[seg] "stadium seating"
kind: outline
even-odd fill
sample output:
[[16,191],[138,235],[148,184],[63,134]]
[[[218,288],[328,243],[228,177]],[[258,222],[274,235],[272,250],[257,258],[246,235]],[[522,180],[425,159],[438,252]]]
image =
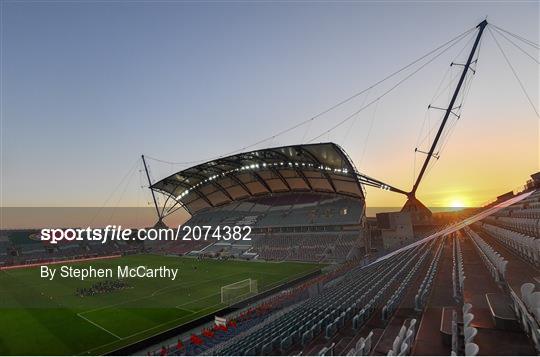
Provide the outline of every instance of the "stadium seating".
[[393,257],[384,264],[378,264],[362,269],[355,269],[346,274],[340,281],[330,286],[319,295],[304,302],[284,316],[244,337],[241,342],[226,349],[220,350],[217,354],[231,355],[260,354],[264,352],[279,351],[283,353],[292,344],[305,344],[309,338],[322,332],[329,340],[344,326],[346,321],[353,320],[353,326],[359,328],[376,311],[376,307],[383,305],[390,306],[401,293],[393,294],[388,300],[387,293],[398,283],[417,272],[414,266],[418,266],[426,255],[426,246],[420,246]]
[[323,232],[319,233],[278,233],[270,235],[255,235],[254,243],[252,252],[259,254],[259,259],[269,260],[310,261],[314,262],[325,261],[344,261],[348,256],[352,248],[359,244],[358,239],[358,232]]
[[387,354],[389,356],[404,356],[409,354],[412,343],[413,343],[416,331],[416,320],[412,319],[408,327],[404,323],[399,331],[398,335],[395,338],[393,343],[392,348]]
[[431,289],[436,272],[437,274],[438,265],[441,255],[443,246],[444,245],[440,244],[430,264],[423,280],[415,296],[415,309],[418,311],[422,311],[424,307],[427,297]]
[[200,251],[210,245],[214,243],[202,240],[179,240],[177,241],[158,241],[145,245],[149,248],[156,254],[175,255],[182,255],[187,254],[193,251]]
[[[188,226],[208,226],[213,228],[227,226],[251,226],[251,242],[246,242],[244,247],[235,249],[231,246],[225,249],[230,255],[247,259],[257,259],[281,261],[285,260],[294,261],[323,262],[334,263],[356,258],[359,242],[360,232],[358,227],[364,210],[362,202],[348,197],[325,194],[303,192],[260,197],[244,201],[237,201],[224,206],[209,208],[199,211],[183,225]],[[224,247],[197,246],[194,250],[185,244],[157,244],[152,247],[154,252],[165,254],[186,254],[191,251],[204,249],[203,254],[222,252]],[[352,225],[355,229],[344,231],[341,227]],[[215,240],[208,239],[208,245],[219,243]]]
[[482,229],[505,245],[536,266],[540,266],[540,240],[528,235],[517,232],[504,228],[499,227],[486,223],[481,225]]
[[362,337],[361,337],[359,341],[356,344],[355,348],[351,350],[350,355],[357,356],[369,356],[369,355],[371,351],[372,343],[373,331],[371,331],[366,338]]
[[460,244],[458,239],[454,237],[453,242],[453,267],[452,271],[453,289],[453,296],[456,301],[461,301],[463,293],[465,277],[464,271],[462,254]]
[[191,226],[199,225],[220,226],[249,226],[253,228],[291,227],[304,226],[324,226],[344,224],[358,224],[363,210],[361,202],[348,198],[309,193],[300,194],[286,194],[273,197],[264,197],[242,202],[235,202],[223,207],[210,208],[199,212],[184,224]]
[[504,280],[506,271],[506,267],[508,263],[505,259],[488,244],[475,232],[466,226],[465,231],[474,243],[479,252],[480,256],[494,279],[499,282]]
[[536,347],[537,351],[540,351],[540,292],[534,292],[535,285],[531,283],[526,283],[521,286],[520,296],[511,290],[511,295],[514,311],[518,319],[518,321],[521,327],[526,333],[530,335]]
[[[381,261],[373,260],[371,264],[361,266],[355,261],[348,268],[327,274],[324,280],[306,282],[302,290],[298,289],[289,300],[285,298],[266,310],[236,318],[236,327],[215,333],[213,339],[206,339],[201,335],[204,343],[196,346],[192,345],[181,351],[172,349],[171,354],[240,355],[382,355],[414,355],[419,340],[424,317],[439,282],[448,281],[448,294],[442,298],[451,308],[451,338],[446,345],[444,354],[473,356],[495,350],[488,338],[477,326],[485,316],[481,301],[469,295],[480,275],[468,269],[482,269],[487,277],[491,276],[506,297],[510,297],[516,315],[523,332],[513,332],[531,339],[540,353],[540,293],[534,284],[524,284],[516,294],[508,283],[508,254],[500,255],[498,242],[533,266],[538,260],[538,236],[534,234],[536,209],[540,207],[540,194],[536,193],[526,200],[485,219],[471,229],[467,227],[459,232],[400,250]],[[357,232],[275,232],[271,234],[255,233],[251,251],[257,253],[259,259],[277,260],[334,261],[347,256],[358,243]],[[280,204],[267,209],[269,200],[241,207],[251,211],[239,218],[254,221],[255,214],[257,223],[296,220],[303,216],[336,218],[335,213],[330,210],[324,212],[307,199],[301,202],[292,202],[284,196],[273,201]],[[222,217],[229,217],[234,208]],[[475,265],[480,259],[484,265]],[[387,342],[381,344],[382,335]]]
[[484,221],[491,224],[501,227],[509,229],[517,232],[531,236],[540,236],[540,220],[532,218],[503,217],[487,217]]

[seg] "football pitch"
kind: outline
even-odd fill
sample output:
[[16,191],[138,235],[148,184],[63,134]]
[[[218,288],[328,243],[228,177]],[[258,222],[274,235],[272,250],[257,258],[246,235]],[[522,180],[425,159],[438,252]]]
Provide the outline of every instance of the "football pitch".
[[259,292],[322,268],[315,264],[283,262],[278,263],[264,262],[222,261],[148,255],[138,255],[112,259],[101,260],[69,265],[75,267],[115,268],[119,265],[157,267],[165,265],[170,268],[179,268],[179,277],[173,281],[167,278],[127,278],[129,288],[91,296],[80,297],[75,294],[77,288],[88,288],[94,283],[107,279],[97,278],[83,280],[57,277],[51,281],[41,278],[39,267],[0,271],[0,355],[44,355],[103,354],[214,312],[225,306],[221,303],[220,290],[222,286],[250,278],[257,280]]

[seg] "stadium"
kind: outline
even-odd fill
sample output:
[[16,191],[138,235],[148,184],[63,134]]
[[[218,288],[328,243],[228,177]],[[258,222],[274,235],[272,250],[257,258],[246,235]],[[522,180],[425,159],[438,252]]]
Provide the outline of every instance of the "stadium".
[[323,143],[264,149],[226,157],[190,168],[174,174],[152,185],[152,189],[165,194],[172,198],[177,203],[168,209],[174,211],[176,204],[184,208],[190,213],[191,217],[184,226],[212,226],[210,235],[219,227],[250,227],[250,241],[241,240],[230,242],[222,241],[212,244],[204,240],[198,240],[184,246],[175,244],[181,253],[188,249],[211,255],[219,254],[248,259],[257,258],[268,260],[292,260],[322,262],[340,262],[361,257],[360,248],[364,249],[362,230],[365,224],[365,208],[364,191],[357,170],[344,151],[337,144]]
[[[341,145],[332,141],[298,140],[298,144],[245,146],[240,150],[185,165],[153,180],[144,154],[137,163],[145,180],[140,187],[152,199],[153,229],[177,232],[181,238],[162,241],[139,239],[137,228],[127,240],[110,240],[106,244],[88,239],[50,241],[43,238],[40,228],[0,230],[0,355],[28,355],[283,356],[534,355],[540,355],[540,171],[514,190],[504,192],[479,207],[433,212],[417,198],[417,189],[448,140],[448,121],[455,125],[477,66],[480,42],[484,29],[500,31],[484,20],[471,29],[427,54],[435,57],[465,38],[465,63],[453,63],[458,75],[448,78],[448,100],[443,108],[429,105],[428,110],[440,110],[444,115],[428,130],[428,150],[422,152],[422,164],[408,191],[362,173]],[[407,198],[402,208],[368,215],[367,186]],[[178,226],[168,225],[168,219],[180,211],[187,213],[188,218]],[[401,80],[387,92],[381,91],[374,103],[399,85]],[[84,227],[70,226],[61,230],[84,231]],[[301,124],[311,125],[318,115]],[[326,111],[349,101],[353,96]]]
[[[227,224],[253,227],[252,240],[227,242],[213,239],[170,242],[164,245],[134,242],[123,245],[60,244],[56,247],[20,238],[33,232],[3,232],[2,271],[3,318],[9,323],[2,325],[2,354],[74,354],[235,355],[382,355],[472,354],[502,355],[535,355],[540,347],[538,279],[540,264],[540,175],[535,173],[520,192],[501,195],[495,202],[457,218],[449,215],[447,222],[425,237],[416,233],[413,244],[386,249],[378,244],[366,245],[368,235],[377,237],[366,222],[363,189],[358,173],[340,147],[331,143],[265,149],[205,163],[164,178],[152,187],[177,198],[193,215],[186,225],[222,226]],[[120,264],[179,267],[182,283],[160,278],[157,282],[130,278],[117,282],[93,276],[85,280],[85,289],[78,282],[42,284],[33,272],[42,263],[69,264],[69,269],[109,269]],[[16,329],[7,328],[11,321],[36,332],[36,344],[24,344]],[[59,343],[49,343],[56,324],[70,327]],[[380,225],[389,223],[385,215]],[[81,333],[92,338],[79,339]],[[36,326],[36,313],[41,320]]]

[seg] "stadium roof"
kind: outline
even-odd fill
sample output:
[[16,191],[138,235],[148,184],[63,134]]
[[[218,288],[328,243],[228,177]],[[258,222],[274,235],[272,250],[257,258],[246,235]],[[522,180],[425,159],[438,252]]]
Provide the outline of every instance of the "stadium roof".
[[333,143],[311,144],[277,147],[236,154],[200,164],[178,172],[153,184],[150,188],[173,198],[192,214],[202,209],[224,205],[238,200],[277,193],[292,192],[316,192],[333,193],[363,199],[364,193],[358,174],[353,164],[341,147]]

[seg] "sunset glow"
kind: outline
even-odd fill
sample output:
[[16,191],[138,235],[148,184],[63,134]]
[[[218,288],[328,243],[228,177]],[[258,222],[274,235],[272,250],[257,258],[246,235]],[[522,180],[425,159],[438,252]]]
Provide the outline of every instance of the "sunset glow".
[[454,208],[458,208],[469,207],[470,205],[469,201],[461,197],[458,197],[450,199],[449,203],[449,207]]

